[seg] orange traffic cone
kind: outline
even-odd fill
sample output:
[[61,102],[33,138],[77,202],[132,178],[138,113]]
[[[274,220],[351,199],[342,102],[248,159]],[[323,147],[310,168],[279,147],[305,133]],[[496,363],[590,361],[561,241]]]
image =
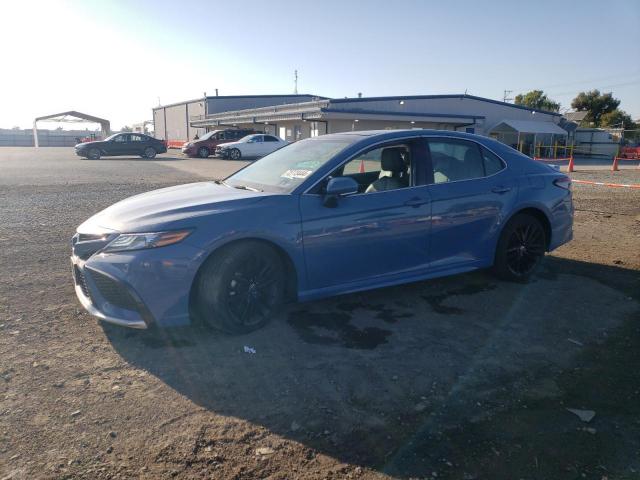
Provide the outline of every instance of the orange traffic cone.
[[365,166],[364,161],[365,160],[361,159],[359,170],[359,173],[365,173]]
[[567,171],[570,172],[574,172],[574,158],[572,154],[569,158],[569,162]]
[[618,164],[618,157],[614,157],[613,163],[612,166],[612,171],[619,171]]

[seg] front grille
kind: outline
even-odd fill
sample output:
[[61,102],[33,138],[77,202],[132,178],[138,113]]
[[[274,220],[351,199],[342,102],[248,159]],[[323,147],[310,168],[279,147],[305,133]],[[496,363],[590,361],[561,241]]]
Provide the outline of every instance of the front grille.
[[137,303],[125,287],[115,280],[105,275],[94,270],[91,270],[90,274],[97,288],[106,301],[117,307],[134,311],[138,311]]
[[81,289],[85,297],[86,297],[92,301],[91,294],[86,282],[86,279],[81,269],[76,265],[74,265],[74,278],[76,283]]

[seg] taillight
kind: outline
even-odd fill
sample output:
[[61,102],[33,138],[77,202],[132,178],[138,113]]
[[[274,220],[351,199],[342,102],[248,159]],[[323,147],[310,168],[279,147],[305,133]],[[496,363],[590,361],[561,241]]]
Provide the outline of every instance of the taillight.
[[554,180],[553,183],[558,187],[567,190],[571,190],[571,180],[569,177],[565,176],[566,177],[561,177]]

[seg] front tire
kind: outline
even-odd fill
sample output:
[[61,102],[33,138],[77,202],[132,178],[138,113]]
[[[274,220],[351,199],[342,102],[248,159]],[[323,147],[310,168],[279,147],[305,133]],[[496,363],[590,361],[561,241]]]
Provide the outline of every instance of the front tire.
[[195,283],[192,304],[194,314],[202,323],[231,334],[243,334],[259,329],[267,323],[278,310],[284,301],[285,282],[285,270],[279,255],[272,247],[257,241],[246,241],[238,244],[231,245],[214,254],[204,265]]
[[143,157],[149,159],[154,159],[157,153],[155,149],[151,147],[146,147],[143,153]]
[[200,147],[198,150],[198,157],[201,158],[208,158],[210,154],[210,150],[206,147]]
[[540,221],[533,216],[522,213],[513,217],[504,228],[497,245],[493,270],[498,277],[509,281],[526,282],[536,270],[545,254],[547,242],[545,231]]
[[88,158],[92,160],[96,160],[100,159],[101,155],[99,149],[95,148],[93,148],[89,150],[87,157]]
[[229,154],[229,158],[232,160],[240,160],[242,156],[241,152],[239,149],[235,148],[231,150]]

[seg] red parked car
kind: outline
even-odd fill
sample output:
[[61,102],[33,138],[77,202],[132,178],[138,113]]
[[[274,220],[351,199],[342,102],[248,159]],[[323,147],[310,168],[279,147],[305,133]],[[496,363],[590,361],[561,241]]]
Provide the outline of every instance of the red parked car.
[[620,153],[620,157],[622,158],[635,159],[640,159],[640,146],[630,146],[626,147],[622,147]]
[[251,129],[227,129],[225,130],[216,130],[208,132],[198,139],[185,143],[182,148],[182,152],[189,156],[196,156],[202,158],[206,158],[215,152],[217,145],[223,143],[234,142],[250,134],[259,133]]

